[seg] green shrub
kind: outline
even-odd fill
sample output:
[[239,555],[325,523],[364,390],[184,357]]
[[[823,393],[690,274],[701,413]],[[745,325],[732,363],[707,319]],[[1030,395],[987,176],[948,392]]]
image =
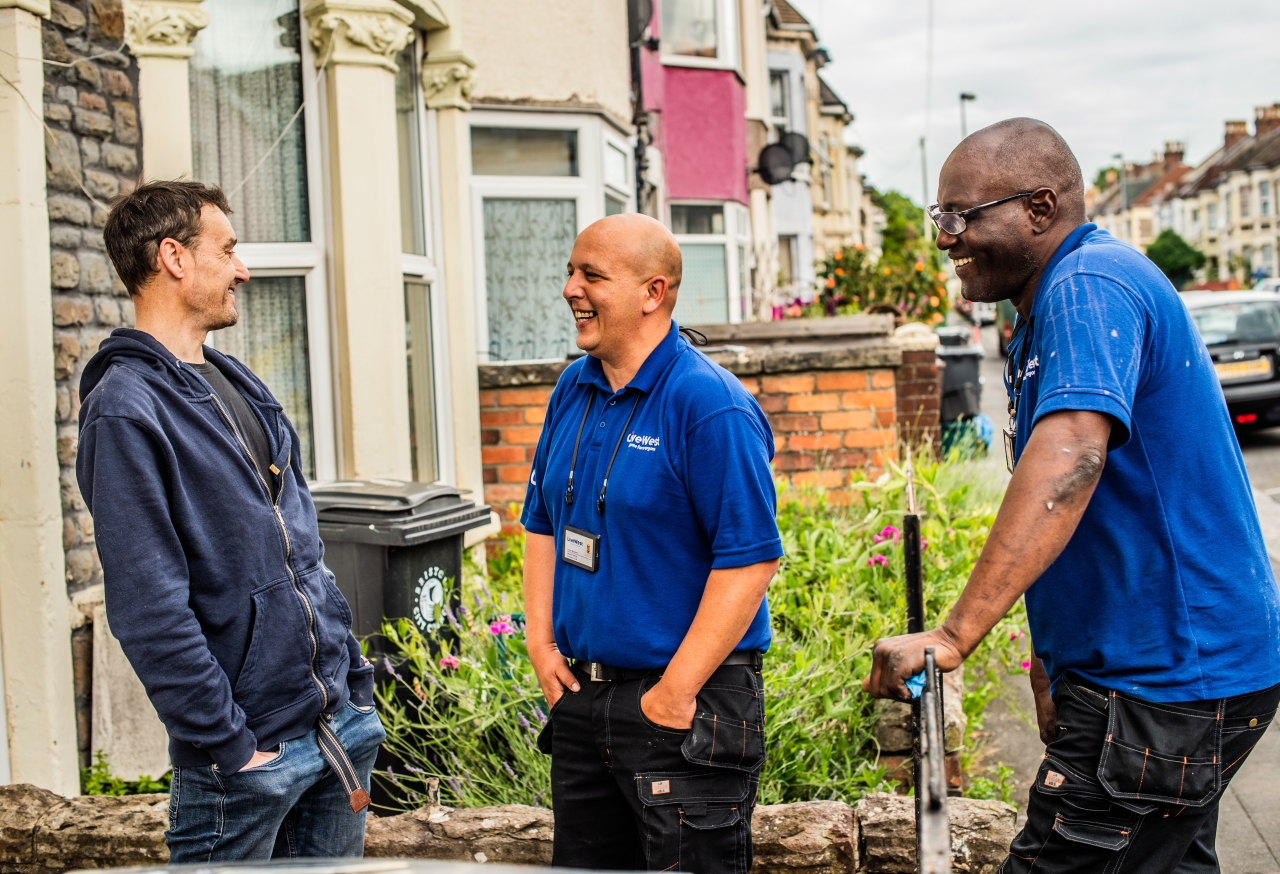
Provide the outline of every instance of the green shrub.
[[[781,491],[778,516],[786,558],[768,594],[775,637],[765,668],[768,755],[758,795],[763,804],[828,798],[852,801],[885,782],[874,739],[875,702],[860,691],[875,639],[905,632],[905,601],[900,537],[905,481],[900,469],[893,468],[874,482],[854,483],[852,501],[843,506],[829,504],[821,494]],[[489,585],[469,573],[464,586],[465,609],[449,619],[456,638],[449,653],[433,649],[406,620],[385,628],[402,660],[393,678],[382,668],[379,696],[391,751],[409,765],[407,771],[378,775],[407,807],[421,803],[424,779],[439,777],[443,802],[460,806],[514,803],[549,805],[549,761],[533,744],[545,721],[545,705],[523,643],[519,583],[523,543],[517,540],[491,562]],[[928,622],[937,623],[962,589],[994,520],[995,492],[981,488],[974,464],[953,459],[916,464],[916,482],[925,548],[923,554]],[[967,661],[965,707],[975,729],[1003,671],[1021,664],[1024,618],[1020,603]],[[986,793],[1002,791],[1000,778],[980,788]]]
[[120,796],[169,792],[172,772],[167,772],[158,779],[153,779],[147,775],[142,775],[138,781],[127,781],[111,774],[105,751],[99,750],[95,753],[93,765],[81,769],[81,793],[87,795]]

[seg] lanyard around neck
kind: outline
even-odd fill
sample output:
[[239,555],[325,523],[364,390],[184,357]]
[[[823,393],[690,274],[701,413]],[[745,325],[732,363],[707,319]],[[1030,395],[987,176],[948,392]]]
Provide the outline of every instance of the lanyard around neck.
[[[573,454],[564,498],[567,505],[573,504],[575,490],[574,479],[577,460],[581,437],[595,399],[598,390],[593,384],[591,393],[585,408],[575,440]],[[604,514],[605,506],[605,498],[609,476],[617,454],[621,446],[640,399],[640,392],[637,396],[615,446],[606,469],[600,492],[597,499],[597,509],[600,514]]]

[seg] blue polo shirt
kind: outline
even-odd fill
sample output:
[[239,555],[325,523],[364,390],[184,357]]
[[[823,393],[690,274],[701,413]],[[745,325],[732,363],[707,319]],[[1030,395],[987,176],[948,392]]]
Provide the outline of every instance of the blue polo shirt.
[[[712,569],[742,567],[783,556],[776,520],[776,493],[770,466],[775,444],[764,412],[736,378],[692,347],[675,324],[628,384],[614,393],[598,360],[588,355],[566,368],[551,397],[534,461],[521,522],[529,532],[555,537],[553,624],[557,646],[564,656],[633,669],[661,668],[671,660],[693,621]],[[563,529],[566,524],[601,536],[597,571],[591,572],[564,561]],[[767,601],[760,608],[737,649],[766,651],[771,640]],[[605,513],[598,512],[597,499],[614,447],[619,447],[608,480]],[[567,505],[565,494],[570,468],[574,467],[575,501]],[[575,465],[573,443],[586,414]]]
[[1280,682],[1280,594],[1264,544],[1248,478],[1212,361],[1179,295],[1149,259],[1092,224],[1084,224],[1065,240],[1043,272],[1034,296],[1028,328],[1021,329],[1009,355],[1026,370],[1017,413],[1018,457],[1038,420],[1058,410],[1089,410],[1106,414],[1114,421],[1111,443],[1098,486],[1067,548],[1025,594],[1033,645],[1054,683],[1069,670],[1105,687],[1159,702],[1217,699],[1255,692]]

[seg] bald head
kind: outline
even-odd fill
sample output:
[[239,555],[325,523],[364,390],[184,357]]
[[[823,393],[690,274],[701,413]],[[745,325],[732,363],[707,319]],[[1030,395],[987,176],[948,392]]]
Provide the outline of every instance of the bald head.
[[654,276],[664,276],[668,279],[667,307],[668,313],[675,305],[676,294],[682,278],[682,255],[678,244],[669,229],[659,221],[639,213],[626,213],[606,217],[591,224],[581,234],[579,238],[596,237],[620,256],[627,268],[642,282]]
[[1085,219],[1084,186],[1079,164],[1065,140],[1048,124],[1031,118],[1014,118],[998,122],[974,133],[960,143],[944,164],[943,172],[960,172],[977,176],[983,187],[999,194],[993,197],[1046,187],[1056,192],[1064,218],[1081,223]]

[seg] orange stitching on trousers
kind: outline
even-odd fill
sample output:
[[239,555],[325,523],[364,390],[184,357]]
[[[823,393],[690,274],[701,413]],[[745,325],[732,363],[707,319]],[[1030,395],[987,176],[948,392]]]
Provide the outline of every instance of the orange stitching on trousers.
[[1256,743],[1250,746],[1243,754],[1223,770],[1223,774],[1233,768],[1243,760],[1252,750],[1256,745]]
[[1144,762],[1138,786],[1135,792],[1135,799],[1140,797],[1140,790],[1145,777],[1145,769],[1149,752],[1149,748],[1144,749]]

